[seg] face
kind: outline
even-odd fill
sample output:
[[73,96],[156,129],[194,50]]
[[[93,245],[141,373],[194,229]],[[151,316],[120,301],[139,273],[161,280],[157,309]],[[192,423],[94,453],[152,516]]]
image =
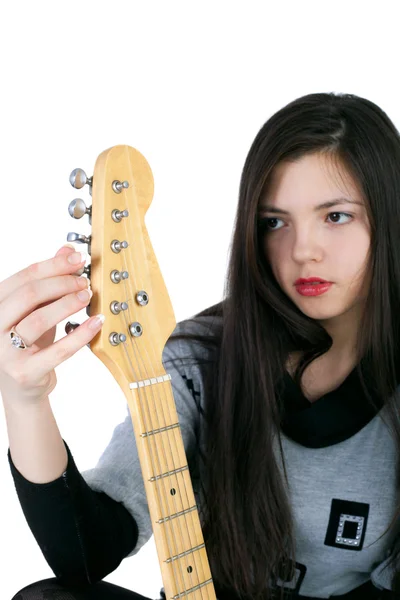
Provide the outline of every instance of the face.
[[[370,229],[363,198],[350,178],[343,169],[339,171],[330,158],[320,154],[312,154],[292,163],[286,162],[277,166],[267,191],[259,202],[259,218],[267,218],[264,236],[264,248],[268,262],[280,287],[302,312],[323,324],[331,335],[349,332],[359,319],[369,284],[366,274],[370,244]],[[295,281],[299,278],[308,278],[313,276],[323,278],[332,284],[327,292],[318,296],[303,296],[296,290]],[[362,204],[341,204],[316,210],[317,206],[328,201],[344,197]],[[267,206],[278,211],[287,211],[288,215],[267,210]]]

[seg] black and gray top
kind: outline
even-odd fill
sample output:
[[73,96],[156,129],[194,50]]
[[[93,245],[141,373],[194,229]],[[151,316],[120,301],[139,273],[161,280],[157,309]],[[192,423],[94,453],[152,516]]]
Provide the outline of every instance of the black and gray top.
[[[368,581],[374,588],[391,590],[392,570],[382,568],[387,564],[396,531],[391,530],[379,539],[393,518],[396,504],[396,467],[397,453],[394,439],[383,419],[385,407],[375,414],[364,398],[355,369],[338,388],[311,404],[288,374],[283,389],[288,409],[282,428],[282,441],[289,481],[289,491],[295,523],[296,557],[296,575],[293,581],[280,583],[302,597],[328,598],[348,593]],[[153,535],[130,413],[127,405],[127,418],[115,427],[111,440],[94,468],[79,473],[69,448],[65,442],[69,460],[67,470],[58,480],[45,484],[35,484],[26,480],[16,469],[8,451],[8,457],[18,496],[28,523],[48,563],[56,576],[70,583],[98,581],[116,569],[124,558],[135,555]],[[202,468],[198,449],[204,447],[204,431],[199,411],[204,401],[202,370],[196,364],[180,363],[174,366],[167,361],[171,358],[205,356],[206,348],[184,341],[166,342],[162,362],[170,375],[199,514],[203,503]],[[199,331],[205,334],[219,319],[214,317],[200,317],[178,323],[175,331]],[[276,442],[276,457],[282,469],[281,456]]]

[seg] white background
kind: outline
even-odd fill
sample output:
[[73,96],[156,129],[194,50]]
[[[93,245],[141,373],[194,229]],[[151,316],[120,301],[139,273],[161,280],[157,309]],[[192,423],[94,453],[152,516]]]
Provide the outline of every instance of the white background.
[[[75,222],[66,212],[70,200],[80,195],[90,205],[87,188],[77,193],[68,183],[69,172],[78,165],[91,175],[97,155],[107,148],[121,143],[136,147],[149,161],[155,180],[155,195],[145,221],[179,322],[221,299],[242,167],[252,141],[263,123],[275,112],[295,98],[313,92],[349,92],[371,99],[385,110],[399,128],[400,106],[397,2],[305,1],[256,2],[182,1],[76,1],[62,2],[8,2],[0,13],[1,111],[0,281],[32,263],[51,257],[66,241],[68,231],[91,233],[87,218]],[[125,398],[110,372],[86,346],[57,369],[58,385],[50,397],[57,423],[81,471],[95,466],[115,427],[126,415]],[[54,576],[30,531],[19,504],[7,460],[8,440],[5,420],[0,413],[0,471],[1,493],[0,530],[1,599],[7,600],[28,583]],[[126,560],[105,580],[157,599],[162,583],[153,539],[136,556]],[[84,310],[72,318],[81,323],[87,316]],[[65,320],[58,326],[57,339],[64,335]],[[8,337],[0,333],[0,344],[9,344]]]

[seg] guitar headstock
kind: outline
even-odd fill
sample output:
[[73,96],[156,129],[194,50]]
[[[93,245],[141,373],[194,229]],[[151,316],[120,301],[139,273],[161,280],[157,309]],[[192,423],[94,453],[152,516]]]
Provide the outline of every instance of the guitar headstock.
[[96,160],[93,177],[88,179],[82,169],[76,169],[71,173],[70,182],[76,188],[89,184],[92,197],[92,206],[87,208],[84,202],[78,199],[70,203],[69,212],[75,218],[80,218],[87,213],[92,229],[90,237],[74,233],[68,234],[68,241],[88,244],[88,251],[91,257],[91,265],[84,270],[90,276],[93,295],[87,311],[90,315],[101,313],[106,315],[105,323],[90,343],[90,349],[105,364],[128,397],[130,393],[129,383],[165,375],[161,357],[165,344],[176,325],[173,308],[145,224],[145,215],[153,199],[154,181],[150,166],[142,154],[134,148],[126,145],[117,145],[101,153]]

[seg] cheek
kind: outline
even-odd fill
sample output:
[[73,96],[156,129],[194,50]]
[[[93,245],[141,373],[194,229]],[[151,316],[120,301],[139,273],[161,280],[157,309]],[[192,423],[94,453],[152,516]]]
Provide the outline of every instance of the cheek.
[[338,265],[340,265],[345,279],[354,279],[358,281],[364,278],[368,267],[370,243],[370,240],[364,236],[360,235],[347,240],[337,248]]

